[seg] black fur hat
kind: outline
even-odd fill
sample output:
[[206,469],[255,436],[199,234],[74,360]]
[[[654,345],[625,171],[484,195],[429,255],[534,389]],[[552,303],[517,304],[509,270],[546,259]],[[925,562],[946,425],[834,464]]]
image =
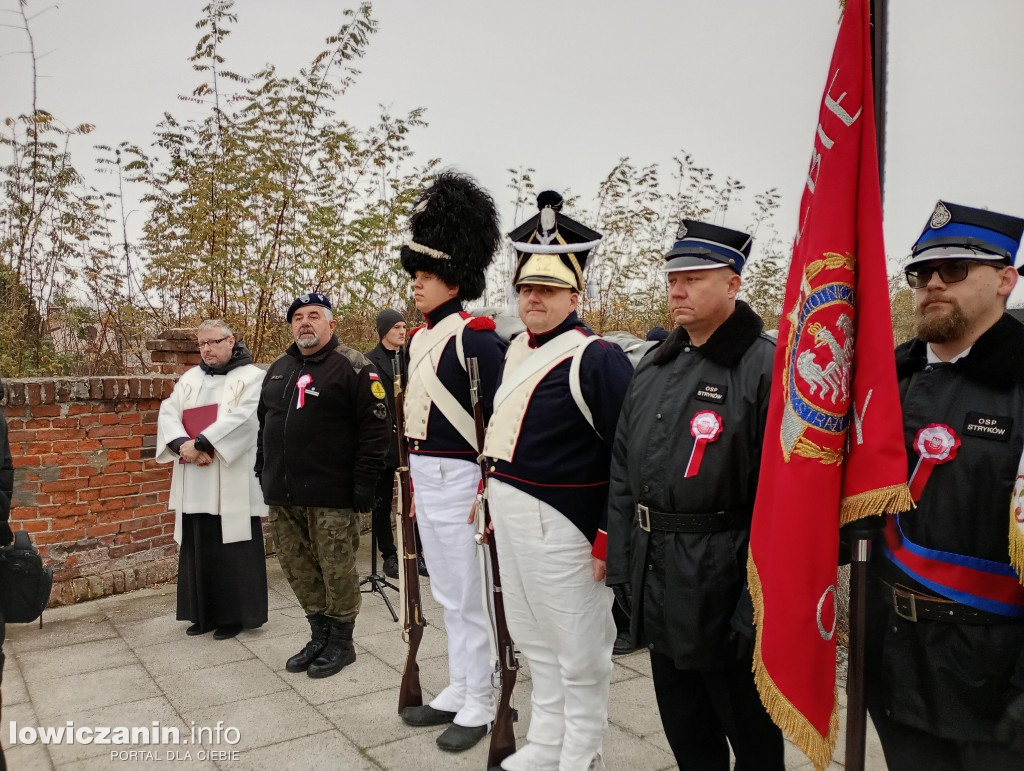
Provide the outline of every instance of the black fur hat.
[[410,239],[401,249],[401,265],[413,277],[417,271],[431,272],[450,286],[458,286],[460,299],[471,300],[479,298],[484,292],[486,270],[493,259],[501,238],[498,217],[493,199],[468,176],[454,171],[446,171],[439,174],[418,199],[410,218]]

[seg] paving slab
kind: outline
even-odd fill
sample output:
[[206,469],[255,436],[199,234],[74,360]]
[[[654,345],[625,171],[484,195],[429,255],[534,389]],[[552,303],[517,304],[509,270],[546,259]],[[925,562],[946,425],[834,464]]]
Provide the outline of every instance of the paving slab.
[[190,637],[182,633],[179,638],[166,642],[140,647],[133,653],[153,677],[162,677],[188,671],[196,671],[254,657],[253,651],[236,638],[219,641],[214,639],[212,634]]
[[[206,741],[203,745],[210,749],[236,750],[248,757],[249,750],[330,730],[334,725],[292,690],[285,690],[277,693],[189,711],[189,719],[199,726],[216,726],[221,720],[226,727],[237,727],[239,732],[238,741],[230,744],[225,741],[216,744]],[[273,716],[273,720],[267,720],[267,716]]]
[[[399,689],[395,687],[318,706],[318,710],[334,724],[344,735],[358,746],[367,750],[410,737],[427,734],[435,738],[444,727],[416,727],[405,725],[398,716],[397,711]],[[424,703],[434,695],[424,692]]]
[[[169,701],[161,695],[128,703],[118,703],[92,710],[74,711],[71,718],[77,727],[151,727],[155,721],[163,728],[177,728],[179,740],[188,736],[188,728]],[[101,756],[110,761],[110,750],[132,749],[125,746],[95,743],[51,744],[46,747],[55,766],[66,765]],[[133,749],[147,749],[140,745]],[[60,725],[56,721],[48,725]],[[158,745],[147,748],[158,749]]]
[[255,657],[214,667],[155,677],[159,686],[182,715],[198,708],[221,705],[285,690],[289,687],[275,672]]
[[271,745],[242,753],[237,761],[218,762],[220,769],[237,769],[247,771],[277,771],[288,768],[301,768],[305,771],[376,771],[382,767],[372,761],[354,744],[336,731],[328,731]]
[[[43,630],[31,625],[9,625],[4,690],[4,722],[15,721],[22,726],[62,726],[70,719],[78,726],[176,726],[183,741],[194,727],[230,726],[239,729],[239,744],[118,747],[99,745],[18,745],[8,750],[8,764],[15,771],[42,769],[292,769],[482,769],[486,755],[486,741],[465,754],[444,754],[434,744],[443,727],[414,728],[403,724],[397,714],[398,687],[407,649],[380,596],[366,594],[355,631],[356,663],[335,677],[320,679],[284,672],[284,662],[308,641],[309,627],[275,558],[268,561],[269,623],[225,641],[183,635],[187,623],[175,621],[176,587],[172,584],[46,612]],[[608,768],[648,771],[675,767],[657,712],[646,649],[614,659],[604,755]],[[424,699],[428,701],[447,684],[447,651],[441,610],[429,594],[429,582],[422,581],[423,602],[428,621],[419,658]],[[521,716],[514,729],[519,742],[524,741],[530,722],[531,675],[524,659],[513,701]],[[871,771],[886,768],[870,722],[866,766]],[[110,760],[110,749],[150,750],[155,755],[129,761]],[[810,761],[787,742],[787,769],[812,769]],[[200,759],[200,751],[237,751],[237,758]],[[359,556],[361,576],[368,572],[368,538]],[[842,739],[830,768],[842,768]],[[167,759],[189,751],[190,761]],[[0,741],[7,745],[7,730],[1,730]],[[845,715],[845,694],[839,696]]]
[[[101,670],[116,668],[133,659],[132,652],[121,637],[113,637],[66,646],[57,651],[45,650],[30,651],[19,655],[18,663],[24,677],[34,683],[56,678],[66,677],[69,672],[80,674]],[[5,676],[4,688],[5,698],[7,685]]]
[[25,679],[31,700],[42,725],[62,725],[68,720],[77,720],[82,713],[110,705],[126,704],[161,695],[161,690],[142,666],[133,660],[115,668],[71,675],[62,678],[37,681]]

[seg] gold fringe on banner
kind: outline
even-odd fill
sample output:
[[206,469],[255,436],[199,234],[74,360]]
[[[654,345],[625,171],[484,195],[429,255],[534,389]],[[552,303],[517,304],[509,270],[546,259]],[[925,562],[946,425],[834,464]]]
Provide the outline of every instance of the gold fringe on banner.
[[889,513],[898,514],[913,508],[914,504],[907,484],[903,483],[856,494],[842,499],[840,503],[840,527],[864,517]]
[[751,554],[748,558],[748,584],[753,603],[756,631],[756,640],[753,665],[756,686],[766,710],[773,721],[815,765],[821,771],[831,763],[839,730],[838,705],[838,690],[834,692],[832,712],[829,721],[828,735],[823,736],[784,695],[772,679],[761,658],[761,640],[764,609],[761,583]]
[[1011,565],[1015,569],[1022,584],[1024,584],[1024,533],[1016,520],[1017,497],[1014,497],[1010,509],[1010,517],[1009,550]]

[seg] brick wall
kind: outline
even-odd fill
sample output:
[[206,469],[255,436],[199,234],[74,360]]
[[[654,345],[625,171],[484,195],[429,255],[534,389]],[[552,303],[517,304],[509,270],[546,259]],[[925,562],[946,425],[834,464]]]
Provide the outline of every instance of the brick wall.
[[167,510],[171,466],[154,462],[156,419],[160,401],[172,392],[175,376],[147,376],[5,380],[9,437],[15,469],[15,490],[11,517],[13,529],[26,529],[54,572],[53,604],[64,604],[162,582],[176,575],[177,549],[173,539],[173,514]]

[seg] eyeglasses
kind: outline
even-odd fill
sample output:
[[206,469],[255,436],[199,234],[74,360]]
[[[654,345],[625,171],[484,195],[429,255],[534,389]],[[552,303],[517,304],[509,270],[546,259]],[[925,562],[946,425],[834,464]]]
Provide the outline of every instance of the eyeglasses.
[[[935,273],[937,273],[941,281],[946,284],[958,283],[963,281],[967,278],[971,264],[986,264],[964,259],[944,261],[927,267],[912,266],[905,269],[905,275],[909,286],[914,289],[926,287]],[[993,267],[1002,267],[998,264]]]
[[219,345],[232,336],[230,335],[217,339],[208,341],[199,341],[198,346],[201,350],[205,347],[211,347],[215,345]]

